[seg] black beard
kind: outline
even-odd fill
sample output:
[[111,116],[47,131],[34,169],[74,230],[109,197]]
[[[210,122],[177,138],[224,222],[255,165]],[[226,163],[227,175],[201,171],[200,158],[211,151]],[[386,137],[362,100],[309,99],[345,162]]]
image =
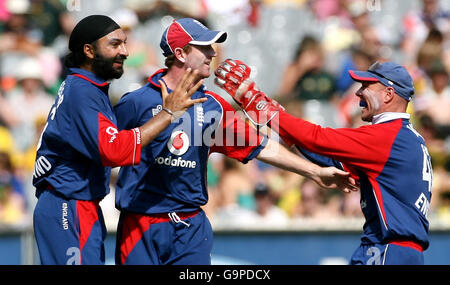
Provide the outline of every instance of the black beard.
[[92,64],[93,73],[105,80],[116,79],[120,78],[124,72],[123,67],[116,69],[113,66],[115,60],[120,60],[124,61],[127,57],[120,55],[115,57],[109,58],[107,58],[102,55],[98,53],[96,53]]

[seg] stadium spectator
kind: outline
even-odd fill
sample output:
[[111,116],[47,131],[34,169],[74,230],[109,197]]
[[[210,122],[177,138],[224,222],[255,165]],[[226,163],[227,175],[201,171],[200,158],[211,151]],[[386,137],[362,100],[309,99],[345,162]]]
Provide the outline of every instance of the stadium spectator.
[[11,111],[8,118],[9,124],[8,124],[17,143],[17,146],[20,151],[24,151],[30,147],[35,141],[35,124],[37,120],[47,117],[54,100],[54,97],[49,94],[44,90],[42,73],[43,69],[37,59],[29,57],[22,60],[17,69],[17,73],[16,77],[18,82],[17,88],[9,92],[6,97],[7,102]]
[[313,99],[330,101],[334,94],[334,79],[331,74],[330,74],[324,70],[324,52],[320,42],[314,36],[306,35],[301,41],[294,56],[294,59],[288,64],[280,82],[278,94],[280,96],[291,96],[299,100],[304,101]]
[[18,224],[26,221],[25,200],[23,190],[23,186],[20,180],[16,177],[9,154],[4,152],[0,152],[0,224]]
[[450,84],[449,86],[450,80],[449,75],[441,60],[436,59],[429,68],[427,74],[431,82],[420,96],[415,100],[414,104],[416,115],[421,115],[426,114],[431,117],[434,123],[440,125],[450,125]]
[[363,218],[363,214],[361,210],[360,201],[360,194],[359,192],[355,192],[353,193],[349,193],[349,195],[341,195],[342,201],[341,199],[340,216],[354,218]]
[[252,0],[238,0],[223,2],[225,1],[211,0],[206,0],[204,3],[209,14],[213,17],[218,17],[221,23],[223,29],[228,29],[229,27],[243,25],[251,25],[250,16],[252,12]]
[[323,190],[317,185],[309,179],[304,179],[300,186],[300,201],[293,213],[293,217],[309,218],[322,219],[328,219],[334,217],[339,216],[339,212],[338,203],[331,204],[327,204],[326,196]]
[[273,228],[285,228],[288,224],[289,218],[287,214],[282,209],[277,206],[276,202],[276,198],[273,191],[271,190],[269,186],[263,183],[257,183],[254,188],[253,191],[256,205],[255,210],[255,214],[254,223],[258,224],[264,227]]
[[246,208],[252,210],[254,209],[253,191],[254,183],[249,178],[247,166],[244,166],[236,160],[225,157],[223,160],[223,168],[218,185],[219,186],[220,196],[219,202],[221,207],[225,209],[231,209],[236,206]]
[[2,44],[0,47],[0,73],[3,77],[2,84],[3,89],[7,91],[15,86],[15,71],[24,57],[35,57],[45,68],[46,72],[41,72],[41,78],[46,87],[50,87],[58,83],[57,81],[61,67],[56,56],[54,51],[50,48],[43,45],[43,32],[33,21],[30,9],[30,0],[7,0],[6,5],[10,15],[6,22],[0,24],[0,40]]
[[0,23],[0,30],[2,30],[0,37],[2,44],[0,47],[0,52],[8,51],[13,52],[22,52],[33,56],[39,49],[42,43],[42,32],[39,28],[35,27],[31,21],[30,14],[30,4],[29,0],[6,0],[6,8],[9,14],[9,15],[4,23]]
[[70,24],[74,21],[73,16],[66,8],[62,1],[54,0],[32,0],[29,4],[29,12],[33,22],[37,29],[39,29],[42,34],[42,44],[45,46],[50,46],[53,42],[59,35],[63,34],[67,28],[67,25],[74,27]]
[[279,87],[278,96],[287,96],[294,98],[302,103],[302,111],[307,118],[321,125],[335,126],[336,118],[336,104],[337,95],[334,75],[327,71],[324,65],[325,57],[325,52],[320,42],[313,36],[308,35],[303,38],[298,47],[294,57],[293,61],[288,64],[284,71]]
[[435,212],[435,215],[439,222],[447,227],[450,226],[450,188],[446,188],[441,192],[437,195],[440,195],[440,201],[439,206]]
[[448,34],[450,31],[450,11],[441,9],[440,0],[421,0],[421,9],[417,10],[411,10],[404,16],[402,25],[403,33],[403,39],[401,49],[405,56],[405,63],[409,63],[413,61],[418,51],[418,49],[426,38],[430,30],[435,29],[439,30],[442,34]]

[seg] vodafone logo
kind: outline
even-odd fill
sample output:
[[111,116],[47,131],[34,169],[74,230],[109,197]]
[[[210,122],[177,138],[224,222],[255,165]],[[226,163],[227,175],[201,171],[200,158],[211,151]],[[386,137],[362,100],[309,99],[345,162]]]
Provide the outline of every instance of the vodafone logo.
[[168,157],[158,157],[155,159],[155,163],[161,165],[173,167],[192,168],[196,168],[197,163],[193,160],[185,160],[181,158],[181,155],[185,154],[188,149],[190,144],[188,135],[182,131],[176,131],[172,133],[172,134],[167,144],[167,146],[170,152],[179,158],[175,158],[169,155]]
[[189,147],[189,138],[187,134],[185,132],[181,131],[176,131],[174,132],[173,132],[167,144],[167,146],[169,150],[172,154],[177,155],[179,156],[185,154]]
[[111,136],[109,142],[110,143],[112,143],[116,138],[116,134],[118,134],[118,130],[115,128],[110,126],[106,129],[106,133],[110,135]]

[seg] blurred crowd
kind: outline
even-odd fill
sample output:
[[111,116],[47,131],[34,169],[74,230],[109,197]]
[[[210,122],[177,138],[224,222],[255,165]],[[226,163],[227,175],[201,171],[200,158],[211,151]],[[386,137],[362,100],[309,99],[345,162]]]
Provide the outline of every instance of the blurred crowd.
[[[0,224],[30,224],[35,201],[32,180],[36,147],[59,86],[67,74],[62,61],[67,52],[67,42],[71,31],[78,20],[89,14],[107,14],[117,21],[128,35],[127,43],[130,55],[125,62],[125,72],[122,78],[111,83],[110,94],[113,105],[126,92],[142,86],[153,72],[164,66],[159,44],[161,33],[172,18],[193,17],[211,28],[229,32],[228,43],[216,47],[218,54],[215,64],[228,57],[235,57],[246,50],[253,52],[252,57],[240,59],[251,64],[255,57],[255,50],[263,55],[261,65],[255,64],[252,75],[257,82],[269,82],[273,88],[263,89],[272,97],[276,99],[291,113],[323,126],[338,127],[355,127],[365,124],[360,119],[360,109],[355,92],[358,87],[347,74],[350,69],[366,70],[374,61],[392,60],[403,64],[413,77],[416,92],[409,108],[414,126],[425,139],[432,157],[434,172],[430,218],[450,227],[450,6],[443,1],[433,0],[400,1],[378,0],[235,0],[231,1],[203,0],[119,0],[115,1],[53,0],[0,0]],[[313,219],[328,221],[338,218],[361,218],[359,192],[348,194],[322,189],[315,183],[298,175],[275,168],[255,160],[245,165],[219,154],[211,154],[208,167],[209,202],[204,208],[214,225],[244,227],[262,225],[272,228],[285,227],[292,221],[298,219]],[[283,38],[277,33],[265,34],[268,29],[289,25],[304,31],[298,39],[292,38],[293,30],[283,30],[286,41],[278,40],[275,48],[262,46],[256,39]],[[106,220],[114,227],[118,213],[114,208],[114,181],[118,169],[114,169],[111,183],[112,192],[102,203]],[[280,68],[265,61],[279,57]],[[396,17],[386,17],[387,12],[397,11]],[[280,11],[290,11],[286,14],[276,14]],[[239,39],[233,45],[232,37]],[[215,90],[209,82],[208,88]]]

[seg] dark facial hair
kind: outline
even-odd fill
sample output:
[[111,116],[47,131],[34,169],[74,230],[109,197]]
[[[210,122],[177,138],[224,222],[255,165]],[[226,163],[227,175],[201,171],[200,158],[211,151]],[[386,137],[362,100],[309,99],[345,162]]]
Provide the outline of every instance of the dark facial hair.
[[114,61],[120,61],[124,62],[127,57],[123,55],[118,55],[114,57],[109,58],[104,56],[96,49],[94,59],[92,65],[93,72],[98,76],[104,79],[104,80],[117,79],[121,77],[124,71],[123,66],[118,69],[113,68]]

